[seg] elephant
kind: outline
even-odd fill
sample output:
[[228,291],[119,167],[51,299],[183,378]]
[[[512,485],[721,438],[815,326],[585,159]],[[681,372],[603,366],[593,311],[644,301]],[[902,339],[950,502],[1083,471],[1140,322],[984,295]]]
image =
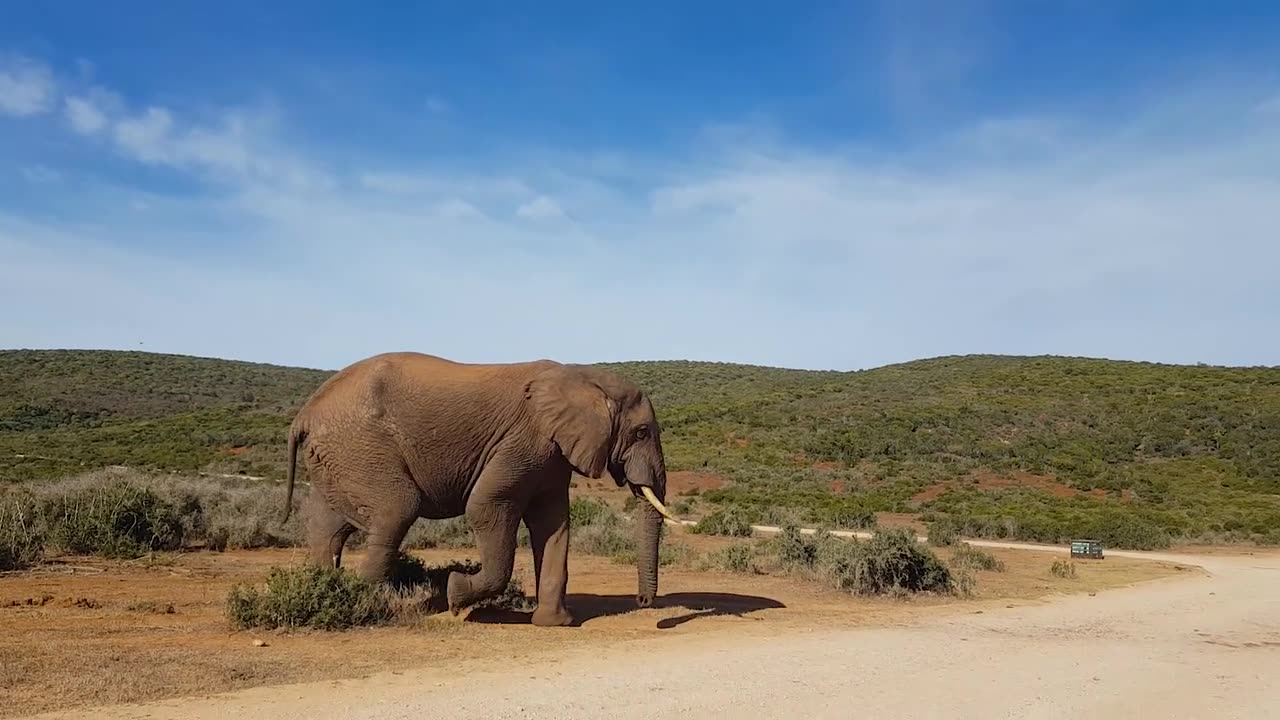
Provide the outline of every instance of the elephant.
[[289,428],[285,521],[291,512],[298,452],[301,447],[312,487],[306,502],[306,535],[310,563],[339,568],[344,543],[357,528],[367,533],[366,555],[357,575],[371,582],[385,581],[404,536],[417,518],[440,519],[466,515],[481,556],[481,570],[473,575],[452,571],[447,580],[447,603],[452,615],[504,590],[512,574],[519,522],[528,529],[535,570],[537,606],[530,621],[539,627],[572,625],[575,620],[565,605],[569,543],[569,489],[572,473],[598,480],[607,469],[616,485],[645,500],[637,527],[637,607],[651,607],[656,598],[659,543],[664,519],[676,521],[664,505],[667,476],[659,425],[649,396],[630,380],[596,367],[541,360],[497,364],[465,363],[419,352],[389,352],[361,359],[327,378],[298,410]]

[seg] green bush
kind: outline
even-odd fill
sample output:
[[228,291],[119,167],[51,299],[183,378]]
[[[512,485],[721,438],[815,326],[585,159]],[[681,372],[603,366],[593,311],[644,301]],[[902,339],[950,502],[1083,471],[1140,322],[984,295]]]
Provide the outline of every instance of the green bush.
[[47,545],[66,553],[132,558],[154,551],[175,550],[182,546],[184,528],[178,509],[149,489],[121,481],[99,486],[85,486],[74,491],[46,498],[43,512],[48,529],[45,541]]
[[849,506],[845,505],[832,508],[824,512],[826,522],[832,527],[838,529],[868,529],[876,526],[876,518],[874,512],[866,508]]
[[782,565],[786,567],[801,567],[807,569],[812,569],[816,563],[819,554],[817,544],[806,538],[795,525],[787,525],[782,528],[780,533],[768,541],[770,546],[774,549]]
[[952,592],[956,595],[962,597],[969,597],[975,594],[976,590],[976,580],[972,572],[967,568],[957,568],[952,574]]
[[689,530],[693,533],[734,537],[751,537],[753,532],[752,527],[754,518],[740,508],[731,507],[716,510],[703,517]]
[[29,493],[15,493],[0,497],[0,570],[17,570],[26,568],[39,562],[44,552],[44,530],[34,497]]
[[600,518],[596,522],[569,530],[571,550],[585,554],[616,557],[635,557],[636,541],[633,529],[623,527],[620,523]]
[[908,529],[900,528],[877,532],[870,540],[851,544],[851,548],[831,561],[828,574],[833,586],[860,595],[876,595],[926,592],[950,593],[954,590],[951,572],[928,547],[918,542]]
[[60,553],[87,554],[108,557],[135,557],[152,552],[202,545],[214,550],[271,546],[284,547],[302,543],[302,520],[296,512],[283,527],[279,522],[279,487],[258,482],[150,476],[132,471],[107,470],[94,472],[46,484],[0,485],[0,561],[19,567],[29,565],[48,555]]
[[392,609],[386,596],[374,585],[366,582],[345,568],[320,568],[309,564],[294,568],[272,568],[263,589],[242,584],[232,587],[226,602],[226,613],[233,626],[241,629],[310,628],[325,630],[338,630],[358,626],[384,624],[392,618]]
[[593,498],[574,497],[570,500],[569,511],[570,528],[575,528],[600,523],[615,522],[619,520],[617,513],[604,501]]
[[1050,567],[1050,574],[1056,577],[1066,579],[1073,579],[1077,576],[1075,563],[1069,561],[1055,560]]
[[952,546],[959,540],[959,534],[957,531],[955,523],[949,519],[944,518],[928,524],[927,533],[927,540],[930,545],[941,547]]
[[[777,536],[761,543],[761,547],[772,564],[786,573],[821,582],[835,588],[861,595],[880,595],[903,596],[919,592],[951,593],[968,590],[955,584],[953,574],[926,546],[915,540],[914,534],[905,529],[877,531],[869,541],[843,540],[824,532],[807,535],[793,525],[784,527]],[[965,582],[972,586],[972,577]]]
[[751,542],[739,542],[709,553],[702,558],[700,565],[701,569],[708,570],[714,569],[740,573],[752,573],[757,571],[756,560],[756,548]]
[[403,547],[411,549],[426,549],[441,548],[454,549],[475,547],[475,537],[468,520],[464,516],[444,519],[419,519],[411,527],[403,543]]
[[974,547],[967,543],[961,543],[951,558],[951,564],[954,568],[1001,572],[1005,571],[1005,563],[990,553]]

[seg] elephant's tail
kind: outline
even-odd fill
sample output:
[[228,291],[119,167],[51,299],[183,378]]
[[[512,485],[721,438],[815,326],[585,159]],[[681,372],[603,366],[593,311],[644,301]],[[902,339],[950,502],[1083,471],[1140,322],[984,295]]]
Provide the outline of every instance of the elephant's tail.
[[295,470],[298,445],[305,440],[307,432],[296,419],[290,427],[288,438],[287,490],[284,512],[281,523],[287,522],[290,516],[292,508],[292,499],[295,483]]

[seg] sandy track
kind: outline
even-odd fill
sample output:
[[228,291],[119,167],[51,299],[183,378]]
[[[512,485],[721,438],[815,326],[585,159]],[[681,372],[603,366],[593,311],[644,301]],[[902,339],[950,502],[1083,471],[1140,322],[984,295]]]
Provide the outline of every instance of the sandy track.
[[[397,718],[680,718],[769,717],[846,718],[853,716],[962,719],[1027,718],[1272,718],[1280,707],[1280,555],[1202,555],[1109,552],[1202,566],[1208,573],[1089,596],[1075,596],[1042,605],[908,622],[894,626],[826,631],[697,636],[576,651],[555,663],[478,672],[459,678],[435,668],[323,683],[258,688],[228,695],[42,716],[48,718],[205,718],[250,717],[382,720]],[[977,545],[1046,550],[1043,546],[973,541]]]

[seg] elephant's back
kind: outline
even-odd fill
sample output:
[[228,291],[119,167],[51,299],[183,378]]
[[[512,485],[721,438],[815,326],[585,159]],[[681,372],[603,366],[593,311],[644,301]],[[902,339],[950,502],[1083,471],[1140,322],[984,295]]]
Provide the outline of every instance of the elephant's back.
[[409,427],[419,431],[445,426],[502,424],[518,411],[528,381],[542,371],[559,363],[547,360],[502,364],[462,363],[419,352],[391,352],[372,356],[351,364],[333,375],[320,386],[299,412],[296,422],[317,431],[322,426],[339,426],[349,431],[353,424]]

